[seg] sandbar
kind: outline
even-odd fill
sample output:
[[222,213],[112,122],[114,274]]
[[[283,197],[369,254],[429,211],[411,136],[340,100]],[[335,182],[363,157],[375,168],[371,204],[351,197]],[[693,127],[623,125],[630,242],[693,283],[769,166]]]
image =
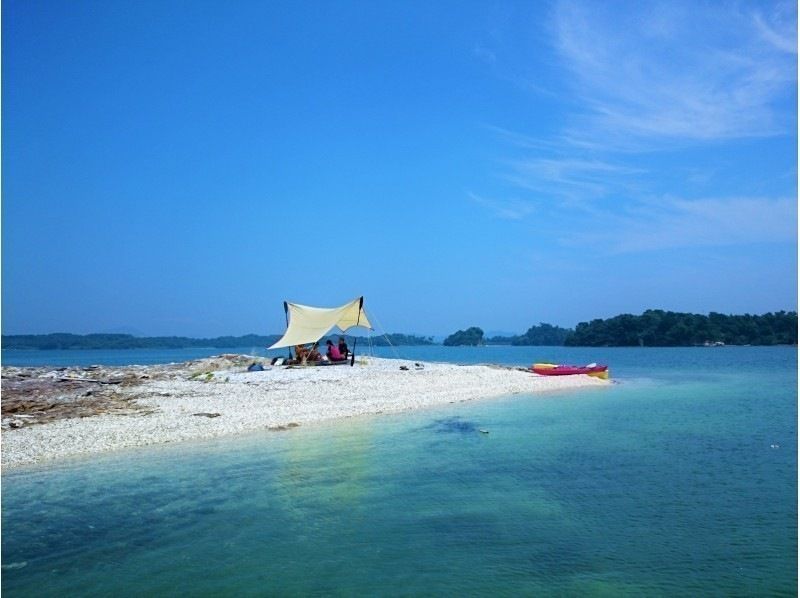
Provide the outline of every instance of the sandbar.
[[[522,369],[489,365],[459,365],[359,356],[354,366],[274,367],[258,357],[230,354],[178,364],[143,366],[71,368],[25,368],[3,367],[2,467],[9,468],[133,447],[219,437],[257,431],[281,431],[328,420],[358,416],[396,413],[455,403],[519,394],[535,394],[590,387],[606,387],[609,382],[586,376],[543,377]],[[247,366],[255,362],[264,363],[265,371],[247,371]]]

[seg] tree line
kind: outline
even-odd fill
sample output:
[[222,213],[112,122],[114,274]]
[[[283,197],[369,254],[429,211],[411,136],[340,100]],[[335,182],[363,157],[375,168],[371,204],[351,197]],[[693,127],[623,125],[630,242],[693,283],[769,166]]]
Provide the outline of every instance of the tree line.
[[54,333],[42,335],[2,335],[2,345],[4,349],[29,349],[52,350],[87,349],[171,349],[194,348],[226,348],[252,346],[267,346],[277,341],[281,335],[264,335],[224,336],[212,338],[193,338],[174,336],[148,337],[138,337],[127,334],[92,334],[82,335],[67,333]]
[[[372,345],[379,346],[388,346],[392,345],[397,346],[431,345],[435,344],[433,337],[427,336],[422,336],[398,333],[392,333],[384,335],[370,337],[369,341]],[[363,339],[359,337],[359,344]]]
[[782,311],[760,315],[728,315],[712,312],[706,315],[656,310],[648,310],[640,315],[623,314],[611,318],[579,323],[574,330],[544,323],[530,327],[524,334],[513,336],[497,336],[485,339],[483,331],[477,326],[455,332],[443,341],[445,346],[466,345],[476,346],[491,344],[537,346],[689,346],[716,345],[797,345],[798,327],[797,312]]
[[559,346],[564,344],[566,338],[572,331],[568,329],[544,323],[537,326],[532,326],[523,335],[509,336],[496,336],[484,339],[484,331],[478,327],[471,327],[464,330],[459,330],[444,339],[443,345],[450,346],[514,345],[539,346]]
[[[68,333],[55,333],[42,335],[2,335],[2,346],[5,349],[68,350],[73,349],[169,349],[204,348],[268,347],[277,341],[282,335],[259,335],[251,334],[240,336],[223,336],[212,338],[194,338],[173,336],[151,337],[138,337],[127,334],[94,334],[80,335]],[[433,344],[433,338],[395,333],[379,337],[375,336],[370,339],[372,345],[414,345]],[[348,342],[352,345],[353,337],[347,336]],[[336,342],[339,336],[331,336],[332,341]],[[367,340],[359,338],[359,343]],[[324,344],[325,338],[320,343]]]
[[464,345],[469,346],[477,346],[485,344],[483,337],[484,333],[482,329],[478,327],[471,327],[465,330],[460,330],[452,334],[443,340],[443,346],[460,346]]
[[[523,335],[485,337],[482,329],[474,326],[451,334],[442,342],[445,346],[498,344],[532,346],[688,346],[711,344],[742,345],[797,345],[797,312],[782,311],[760,315],[728,315],[712,312],[706,315],[656,310],[648,310],[640,315],[623,314],[610,318],[581,322],[573,329],[542,323],[530,327]],[[43,335],[2,335],[2,347],[6,349],[31,349],[54,350],[77,349],[158,349],[258,347],[268,347],[279,339],[280,335],[266,335],[222,336],[213,338],[165,337],[138,337],[127,334],[86,334],[55,333]],[[433,338],[399,333],[370,337],[371,345],[385,346],[433,345]],[[352,343],[353,337],[348,336],[348,342]],[[367,340],[359,338],[359,344]],[[336,335],[330,337],[336,342]]]
[[797,312],[782,311],[760,315],[728,315],[712,312],[706,315],[655,310],[648,310],[639,316],[624,314],[608,319],[598,319],[578,324],[573,332],[565,340],[564,344],[568,346],[690,346],[712,344],[741,345],[797,345]]

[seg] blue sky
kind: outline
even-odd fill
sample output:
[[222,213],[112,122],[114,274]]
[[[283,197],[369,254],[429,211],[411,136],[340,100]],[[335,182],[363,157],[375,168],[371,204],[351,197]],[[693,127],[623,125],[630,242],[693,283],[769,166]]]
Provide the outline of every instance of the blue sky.
[[654,308],[701,313],[756,313],[797,308],[797,13],[793,2],[257,2],[147,1],[73,2],[5,0],[2,17],[2,322],[4,334],[120,331],[197,336],[282,332],[284,299],[314,305],[338,305],[363,293],[367,309],[388,331],[444,334],[469,326],[520,333],[539,321],[562,325]]

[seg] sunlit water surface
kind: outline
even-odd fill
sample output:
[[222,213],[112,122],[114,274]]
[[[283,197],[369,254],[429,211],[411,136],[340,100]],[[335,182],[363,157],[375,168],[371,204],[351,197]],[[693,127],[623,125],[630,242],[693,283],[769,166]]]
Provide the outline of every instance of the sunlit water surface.
[[797,588],[797,365],[796,348],[638,349],[503,348],[455,349],[401,348],[401,357],[446,361],[528,364],[533,361],[608,362],[618,383],[607,388],[479,401],[401,415],[358,418],[286,431],[136,450],[7,472],[2,477],[2,591],[10,596],[104,595],[425,594],[510,595],[795,595]]

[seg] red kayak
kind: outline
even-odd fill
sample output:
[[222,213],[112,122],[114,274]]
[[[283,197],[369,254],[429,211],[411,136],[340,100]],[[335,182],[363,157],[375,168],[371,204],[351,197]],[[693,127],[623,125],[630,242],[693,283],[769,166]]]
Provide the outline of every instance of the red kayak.
[[556,376],[584,374],[604,379],[608,378],[608,365],[589,364],[585,366],[563,365],[540,363],[535,363],[530,369],[535,373],[547,376]]

